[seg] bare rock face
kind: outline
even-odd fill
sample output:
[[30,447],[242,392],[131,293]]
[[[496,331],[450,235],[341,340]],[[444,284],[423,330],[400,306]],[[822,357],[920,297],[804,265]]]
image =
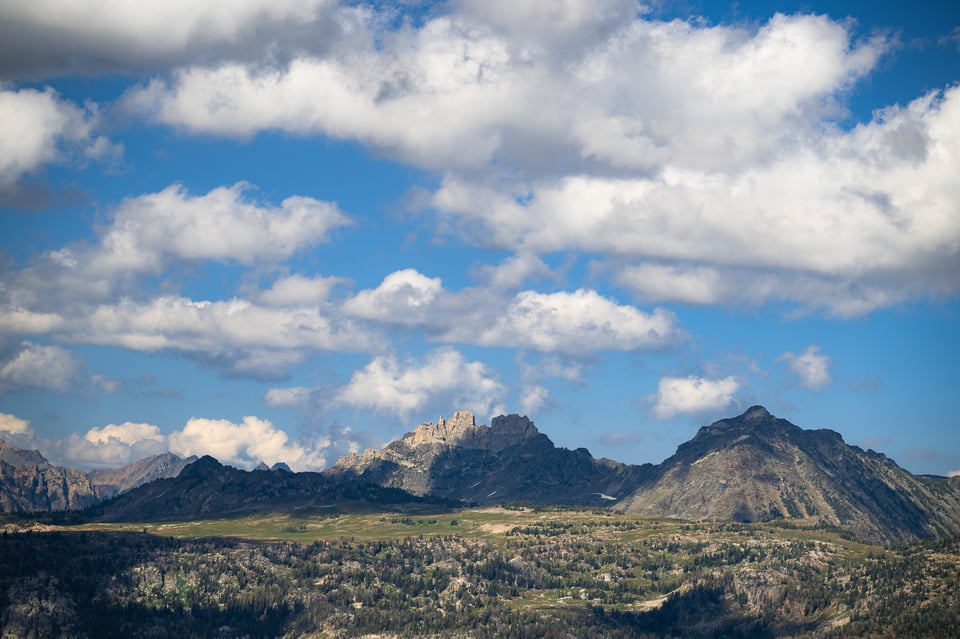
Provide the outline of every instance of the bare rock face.
[[168,452],[142,459],[117,469],[91,471],[88,476],[100,499],[106,499],[128,491],[139,486],[157,479],[176,477],[188,465],[197,459],[194,455],[185,459]]
[[21,449],[0,440],[0,510],[7,512],[23,512],[82,509],[98,501],[95,491],[87,476],[79,471],[51,465],[38,451]]
[[776,418],[761,406],[754,406],[740,416],[718,421],[701,429],[694,438],[678,447],[676,454],[657,466],[655,475],[615,507],[630,512],[689,520],[706,519],[748,521],[794,518],[840,526],[867,540],[889,544],[960,533],[960,494],[947,479],[914,476],[883,455],[847,445],[839,434],[831,430],[804,430],[783,419]]
[[607,504],[635,482],[636,468],[604,460],[595,460],[586,449],[569,450],[557,448],[527,417],[512,415],[495,417],[490,426],[476,424],[474,415],[468,411],[458,411],[449,419],[441,417],[436,424],[427,422],[380,450],[367,450],[363,454],[342,457],[329,472],[335,475],[352,475],[379,485],[400,488],[418,495],[430,495],[472,503],[533,502],[556,504]]

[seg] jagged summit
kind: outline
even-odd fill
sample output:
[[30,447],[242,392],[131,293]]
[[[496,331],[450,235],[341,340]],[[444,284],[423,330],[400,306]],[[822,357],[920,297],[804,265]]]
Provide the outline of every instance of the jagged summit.
[[428,494],[475,503],[500,503],[506,501],[539,501],[543,503],[598,504],[622,492],[626,480],[621,475],[625,465],[593,458],[585,448],[572,451],[556,447],[527,417],[514,414],[494,417],[490,426],[477,424],[471,411],[458,411],[449,419],[441,417],[436,424],[424,422],[401,438],[379,450],[369,449],[362,454],[342,457],[330,471],[333,475],[350,475],[385,486],[401,488],[418,495]]

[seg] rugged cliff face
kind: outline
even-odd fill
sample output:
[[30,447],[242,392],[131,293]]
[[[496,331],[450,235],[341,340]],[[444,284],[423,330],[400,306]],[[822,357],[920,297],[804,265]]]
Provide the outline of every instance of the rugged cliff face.
[[651,467],[641,467],[594,459],[586,449],[569,450],[556,447],[528,418],[515,415],[494,417],[490,426],[476,424],[474,414],[460,410],[451,419],[440,418],[437,423],[423,423],[400,440],[389,444],[382,450],[368,450],[361,454],[342,457],[329,472],[335,475],[350,475],[385,486],[397,487],[419,495],[432,495],[479,504],[510,502],[535,502],[551,504],[586,504],[605,505],[634,486]]
[[115,469],[93,471],[87,474],[99,498],[106,499],[128,491],[134,488],[158,479],[176,477],[188,465],[198,459],[195,455],[185,459],[168,452],[139,460],[131,464]]
[[753,521],[787,517],[818,521],[845,528],[867,540],[890,543],[960,533],[960,483],[942,478],[916,477],[883,455],[846,444],[838,433],[830,430],[804,430],[756,405],[740,416],[719,421],[702,428],[694,438],[678,447],[677,453],[657,466],[654,476],[614,507],[629,512],[693,520],[707,519]]
[[38,451],[18,448],[0,439],[0,512],[24,512],[81,509],[98,501],[95,491],[89,479],[83,472],[51,465]]
[[426,423],[382,449],[341,458],[330,472],[351,475],[382,485],[474,503],[526,502],[605,505],[627,512],[680,519],[753,521],[786,518],[840,526],[871,542],[899,543],[960,533],[960,478],[915,477],[883,455],[848,445],[832,430],[804,430],[756,405],[741,415],[707,425],[660,465],[633,466],[594,458],[584,449],[559,449],[526,418],[515,415],[494,418],[490,427],[476,424],[472,414],[463,411],[435,424]]

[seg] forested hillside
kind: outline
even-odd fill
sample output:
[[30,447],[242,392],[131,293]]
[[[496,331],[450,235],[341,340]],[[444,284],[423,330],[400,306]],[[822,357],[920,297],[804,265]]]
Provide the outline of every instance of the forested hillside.
[[[0,540],[0,620],[3,636],[116,637],[140,636],[161,637],[586,637],[953,637],[960,621],[960,540],[953,538],[890,550],[851,541],[835,530],[802,530],[768,524],[694,524],[640,519],[598,511],[526,512],[474,527],[485,515],[464,513],[461,519],[381,516],[384,532],[407,528],[405,535],[368,533],[364,538],[322,536],[312,543],[242,540],[234,538],[177,539],[139,532],[67,531],[5,533]],[[290,532],[309,535],[311,522]],[[350,524],[343,516],[334,524]]]

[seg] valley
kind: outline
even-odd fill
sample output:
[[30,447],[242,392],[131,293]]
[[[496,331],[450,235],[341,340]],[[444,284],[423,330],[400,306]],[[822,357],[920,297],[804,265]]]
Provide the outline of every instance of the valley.
[[793,521],[755,522],[685,522],[588,508],[510,506],[441,512],[271,513],[201,521],[55,524],[7,518],[0,542],[0,618],[5,636],[127,636],[135,629],[140,636],[267,637],[814,637],[906,636],[949,637],[960,615],[960,539],[950,538],[892,548],[867,544],[836,528]]

